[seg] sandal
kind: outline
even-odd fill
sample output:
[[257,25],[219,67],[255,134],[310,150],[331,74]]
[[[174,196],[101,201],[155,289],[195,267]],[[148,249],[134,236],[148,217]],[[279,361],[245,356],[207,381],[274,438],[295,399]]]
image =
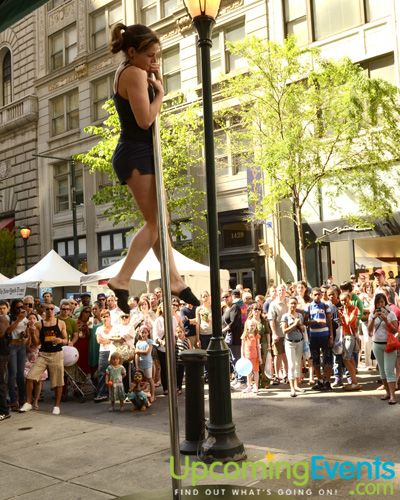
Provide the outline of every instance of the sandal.
[[190,287],[186,287],[177,295],[179,299],[180,299],[185,302],[185,303],[190,304],[196,307],[200,306],[200,302],[190,289]]
[[11,415],[9,414],[0,414],[0,421],[6,420],[7,419],[11,417]]
[[390,399],[388,402],[389,405],[393,405],[397,404],[397,401],[395,400]]
[[113,291],[115,295],[118,300],[117,304],[120,309],[126,314],[130,314],[130,308],[128,304],[129,295],[129,291],[128,290],[115,288],[109,283],[106,285]]
[[32,405],[32,409],[35,410],[39,410],[39,407],[37,403],[33,402]]
[[389,400],[390,398],[390,396],[386,394],[380,398],[382,401]]

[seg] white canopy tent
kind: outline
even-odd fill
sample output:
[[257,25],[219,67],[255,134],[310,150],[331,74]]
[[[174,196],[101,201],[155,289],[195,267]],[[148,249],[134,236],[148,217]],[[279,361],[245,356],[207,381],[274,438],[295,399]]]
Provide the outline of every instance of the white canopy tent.
[[[190,286],[195,294],[200,294],[201,291],[210,289],[210,271],[209,267],[192,260],[180,253],[174,249],[173,253],[177,268],[187,285]],[[161,271],[159,262],[152,249],[146,255],[132,276],[132,285],[130,289],[133,294],[135,288],[136,290],[135,282],[145,283],[148,290],[150,282],[161,280]],[[81,285],[86,286],[94,292],[104,291],[103,287],[99,288],[99,282],[110,279],[118,273],[126,258],[122,258],[121,260],[105,268],[98,271],[81,277]],[[225,270],[220,270],[221,289],[225,289],[229,287],[229,271]]]
[[9,280],[5,283],[0,285],[0,298],[17,298],[23,296],[26,288],[76,286],[80,286],[80,279],[84,275],[69,264],[53,250],[52,250],[36,264],[23,273]]
[[7,283],[9,280],[9,278],[0,273],[0,284]]

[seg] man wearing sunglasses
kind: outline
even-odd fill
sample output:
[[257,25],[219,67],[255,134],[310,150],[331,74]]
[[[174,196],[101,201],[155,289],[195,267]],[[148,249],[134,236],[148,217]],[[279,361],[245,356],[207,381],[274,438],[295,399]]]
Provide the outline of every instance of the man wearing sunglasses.
[[[55,393],[55,405],[53,409],[53,415],[60,415],[60,406],[64,381],[64,355],[62,350],[62,346],[67,344],[68,340],[65,322],[55,317],[55,308],[54,304],[45,303],[45,319],[35,324],[35,332],[32,340],[34,345],[40,345],[38,358],[28,373],[26,379],[26,403],[21,407],[20,412],[24,413],[33,409],[32,403],[33,381],[39,381],[43,372],[48,369],[50,377],[51,386]],[[37,384],[39,391],[41,387]]]

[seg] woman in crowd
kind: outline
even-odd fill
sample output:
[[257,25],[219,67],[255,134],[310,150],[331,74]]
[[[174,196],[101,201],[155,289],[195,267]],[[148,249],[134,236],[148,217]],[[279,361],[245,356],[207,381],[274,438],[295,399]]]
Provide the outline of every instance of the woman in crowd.
[[102,325],[97,328],[96,334],[97,342],[100,344],[98,366],[98,377],[97,394],[94,400],[96,402],[104,401],[108,399],[108,389],[105,382],[105,376],[107,367],[109,363],[109,357],[113,346],[112,341],[112,337],[117,335],[117,329],[111,325],[111,314],[107,309],[101,310]]
[[102,307],[100,302],[97,301],[92,304],[92,316],[90,324],[89,345],[89,365],[92,377],[93,378],[95,373],[97,369],[99,356],[99,345],[97,341],[96,333],[97,329],[102,323],[101,315]]
[[90,328],[89,322],[91,315],[91,307],[87,306],[82,309],[77,320],[78,334],[78,338],[75,344],[75,348],[79,351],[79,358],[77,364],[85,374],[90,374],[89,357],[89,350]]
[[265,387],[269,384],[265,373],[265,365],[268,351],[271,351],[271,331],[269,323],[263,318],[262,313],[262,304],[256,302],[251,309],[248,316],[248,320],[253,320],[257,326],[257,330],[260,336],[261,356],[260,373],[260,387]]
[[[14,411],[18,411],[25,401],[25,382],[24,373],[26,358],[26,343],[29,336],[27,332],[28,320],[26,316],[26,312],[22,300],[18,299],[14,299],[11,303],[9,315],[10,319],[10,325],[7,330],[7,333],[11,338],[9,345],[8,378],[8,388],[10,403],[10,408]],[[15,390],[17,386],[18,391]]]
[[[168,381],[167,376],[166,355],[166,351],[165,346],[166,342],[165,333],[166,335],[163,313],[163,305],[159,304],[157,311],[157,317],[154,323],[153,328],[153,342],[157,349],[158,359],[160,364],[161,376],[161,382],[163,389],[164,395],[168,394]],[[175,336],[175,331],[177,326],[177,322],[174,316],[172,314],[173,331]]]
[[299,384],[301,381],[301,363],[303,352],[303,343],[306,339],[306,329],[303,323],[303,316],[297,310],[298,306],[298,302],[295,297],[291,297],[288,303],[289,307],[289,311],[282,316],[282,330],[285,336],[285,352],[287,357],[288,369],[288,377],[290,388],[290,397],[296,397],[296,392],[306,392],[302,389],[300,389]]
[[201,305],[196,308],[196,336],[199,347],[202,349],[206,350],[208,346],[212,333],[211,301],[211,297],[208,291],[203,291],[200,296],[201,301]]
[[378,293],[375,297],[374,302],[374,308],[369,317],[368,328],[368,332],[373,340],[373,351],[378,363],[379,371],[386,393],[381,399],[386,400],[392,405],[396,404],[395,394],[396,380],[395,368],[397,357],[397,352],[396,350],[389,353],[385,351],[387,340],[388,331],[394,334],[397,332],[398,324],[395,314],[390,310],[386,296],[382,293]]

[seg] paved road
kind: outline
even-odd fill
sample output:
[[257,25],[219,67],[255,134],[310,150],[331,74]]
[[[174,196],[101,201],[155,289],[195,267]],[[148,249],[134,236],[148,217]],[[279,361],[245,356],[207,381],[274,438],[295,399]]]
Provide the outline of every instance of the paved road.
[[[136,498],[172,498],[169,471],[169,436],[167,398],[160,396],[154,406],[146,413],[109,413],[107,403],[68,401],[62,405],[62,414],[57,417],[51,415],[52,400],[47,397],[40,410],[26,414],[13,414],[11,419],[1,423],[0,460],[0,500],[14,498],[31,500],[108,499],[137,494]],[[293,482],[294,475],[304,478],[295,467],[298,462],[308,465],[314,455],[322,455],[332,469],[344,462],[375,461],[377,456],[383,461],[393,461],[396,465],[396,478],[392,481],[377,480],[369,489],[375,488],[372,498],[387,498],[377,489],[393,483],[395,498],[400,490],[397,478],[400,474],[397,431],[400,419],[400,405],[390,406],[380,400],[373,377],[361,373],[362,393],[345,393],[339,389],[329,393],[307,393],[291,399],[287,386],[278,386],[255,395],[236,392],[232,394],[233,413],[238,435],[245,445],[249,461],[262,463],[266,477],[260,472],[253,479],[249,473],[231,480],[224,476],[221,467],[215,469],[216,478],[198,482],[213,485],[216,489],[208,491],[208,497],[243,498],[250,495],[229,494],[223,490],[222,484],[251,485],[253,496],[272,498],[275,491],[281,499],[285,493],[291,498],[319,498],[332,494],[328,498],[353,498],[355,482],[336,478],[330,479],[324,471],[325,479]],[[179,397],[181,433],[183,437],[183,413],[184,395]],[[277,466],[282,461],[289,463],[279,476]],[[368,467],[364,465],[361,479],[370,482],[367,477]],[[194,477],[191,473],[181,484],[189,486]],[[196,487],[190,496],[196,496]],[[293,475],[287,478],[288,470]]]

